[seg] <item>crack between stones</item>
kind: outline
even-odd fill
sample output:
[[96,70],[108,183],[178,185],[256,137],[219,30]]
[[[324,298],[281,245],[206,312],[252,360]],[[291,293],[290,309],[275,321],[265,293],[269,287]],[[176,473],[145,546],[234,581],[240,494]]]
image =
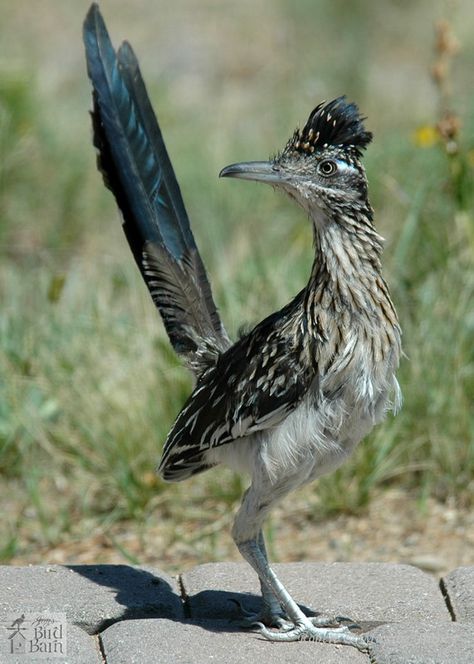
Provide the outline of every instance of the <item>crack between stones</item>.
[[448,590],[444,582],[444,579],[440,579],[439,586],[444,600],[447,608],[451,616],[452,622],[457,622],[456,617],[455,611],[450,599]]
[[177,580],[180,591],[181,599],[183,603],[183,611],[185,619],[191,619],[191,610],[189,602],[189,597],[186,593],[182,574],[179,574]]
[[107,662],[104,647],[102,642],[101,633],[99,633],[95,635],[95,636],[97,643],[98,649],[102,660],[102,664],[106,664]]

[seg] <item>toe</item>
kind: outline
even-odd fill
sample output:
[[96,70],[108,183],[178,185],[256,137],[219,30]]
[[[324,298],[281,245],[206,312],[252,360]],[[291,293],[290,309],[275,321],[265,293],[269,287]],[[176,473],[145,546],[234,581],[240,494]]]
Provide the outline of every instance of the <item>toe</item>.
[[246,609],[240,601],[234,598],[229,599],[236,605],[242,615],[242,619],[239,623],[242,628],[247,629],[251,629],[263,625],[267,627],[273,627],[284,632],[288,631],[294,628],[294,624],[286,619],[286,617],[281,613],[272,612],[264,608],[261,612],[257,612]]
[[338,616],[319,615],[317,616],[310,616],[309,619],[312,624],[317,627],[336,627],[345,626],[351,629],[360,629],[360,625],[348,617]]
[[305,640],[311,640],[340,645],[350,645],[364,652],[368,651],[369,645],[368,641],[364,636],[352,634],[346,625],[335,628],[327,628],[317,627],[312,624],[310,620],[306,619],[303,621],[299,622],[291,629],[284,632],[278,632],[270,630],[263,625],[259,625],[258,633],[268,640],[287,642]]

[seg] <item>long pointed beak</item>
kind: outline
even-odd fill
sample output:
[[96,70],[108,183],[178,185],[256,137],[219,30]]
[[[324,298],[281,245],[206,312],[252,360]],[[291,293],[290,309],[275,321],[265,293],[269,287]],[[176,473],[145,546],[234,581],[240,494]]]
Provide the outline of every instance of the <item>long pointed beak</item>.
[[272,184],[280,184],[285,178],[279,170],[272,162],[262,161],[253,161],[251,162],[243,162],[229,165],[221,170],[218,177],[231,177],[262,182]]

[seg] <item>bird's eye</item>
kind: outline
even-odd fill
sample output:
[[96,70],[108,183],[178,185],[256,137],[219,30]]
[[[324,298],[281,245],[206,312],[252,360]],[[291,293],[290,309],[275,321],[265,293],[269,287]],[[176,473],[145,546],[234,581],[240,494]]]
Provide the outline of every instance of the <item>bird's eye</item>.
[[335,174],[337,171],[337,165],[334,161],[330,160],[322,160],[319,164],[317,169],[319,174],[325,177],[328,177]]

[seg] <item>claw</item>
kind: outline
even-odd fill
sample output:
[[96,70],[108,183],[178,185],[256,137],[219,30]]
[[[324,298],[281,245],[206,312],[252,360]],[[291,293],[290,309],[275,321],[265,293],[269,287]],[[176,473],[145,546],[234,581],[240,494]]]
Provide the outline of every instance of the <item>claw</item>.
[[286,620],[282,617],[273,617],[272,624],[271,626],[277,627],[279,631],[285,632],[289,631],[294,628],[294,624],[290,621]]
[[345,625],[350,629],[361,629],[360,625],[356,623],[350,618],[342,616],[331,616],[319,615],[317,616],[308,616],[309,620],[314,626],[321,627],[335,627],[344,626],[340,623],[348,623]]
[[344,616],[336,616],[335,619],[338,624],[345,623],[347,623],[348,628],[351,629],[362,629],[361,625],[360,625],[352,619],[350,617]]

